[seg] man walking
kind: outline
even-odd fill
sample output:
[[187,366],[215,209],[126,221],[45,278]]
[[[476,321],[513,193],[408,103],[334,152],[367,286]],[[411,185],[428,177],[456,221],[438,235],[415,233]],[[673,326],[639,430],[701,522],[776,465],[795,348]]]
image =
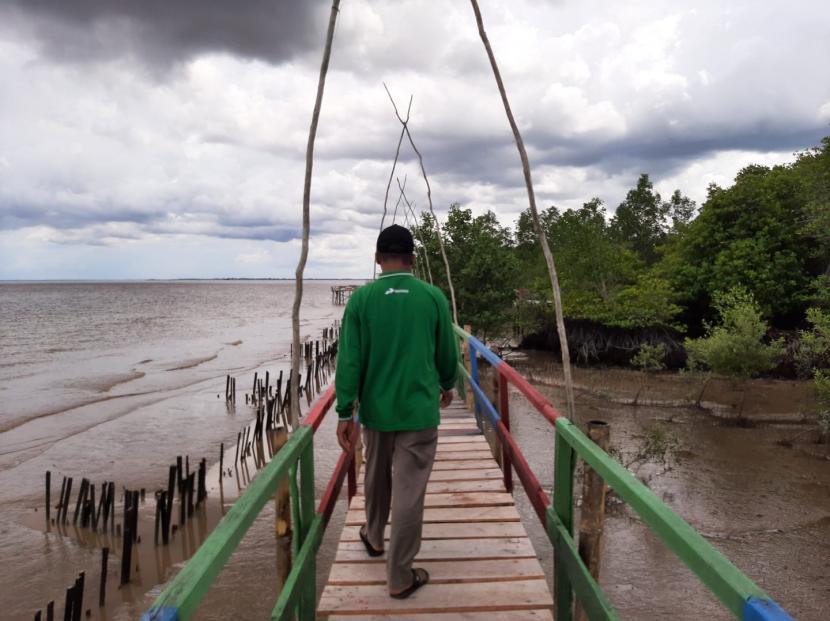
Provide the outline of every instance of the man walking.
[[[420,548],[426,486],[432,469],[438,439],[439,408],[450,404],[457,372],[458,354],[447,300],[440,290],[414,277],[411,271],[414,258],[414,242],[409,230],[393,224],[381,232],[377,240],[376,260],[383,271],[375,281],[354,291],[346,307],[341,328],[336,375],[337,410],[339,417],[337,435],[340,446],[347,450],[351,430],[353,411],[357,401],[360,421],[364,427],[366,523],[359,532],[369,556],[379,556],[387,552],[387,579],[390,596],[404,599],[428,582],[430,575],[422,568],[413,568],[412,563]],[[384,548],[384,531],[391,509],[391,533],[388,550]]]

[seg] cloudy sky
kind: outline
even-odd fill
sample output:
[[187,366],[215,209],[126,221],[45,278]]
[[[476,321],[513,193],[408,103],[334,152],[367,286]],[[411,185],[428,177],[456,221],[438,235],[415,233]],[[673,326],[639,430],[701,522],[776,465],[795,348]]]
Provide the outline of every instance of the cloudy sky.
[[[0,18],[0,279],[65,278],[285,277],[292,275],[297,259],[305,145],[330,4],[321,0],[143,0],[2,0]],[[663,194],[678,188],[700,202],[710,181],[727,186],[744,164],[786,162],[830,132],[830,6],[825,0],[529,1],[480,0],[485,22],[527,144],[540,204],[571,208],[599,195],[612,212],[641,172],[648,172]],[[478,213],[491,208],[508,224],[527,206],[518,158],[467,0],[342,0],[317,142],[312,194],[312,243],[308,276],[365,277],[371,274],[371,255],[399,129],[382,84],[386,82],[402,108],[413,95],[411,129],[426,162],[436,210],[458,201]],[[426,193],[411,152],[405,150],[398,171],[418,209],[426,206]]]

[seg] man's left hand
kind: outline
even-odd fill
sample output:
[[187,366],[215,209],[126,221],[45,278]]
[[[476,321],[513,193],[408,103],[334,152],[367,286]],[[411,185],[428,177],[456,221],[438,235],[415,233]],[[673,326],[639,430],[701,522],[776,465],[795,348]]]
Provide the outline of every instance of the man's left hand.
[[350,441],[350,437],[352,433],[353,420],[342,420],[338,422],[337,429],[337,437],[338,443],[343,450],[348,452],[351,448]]
[[453,389],[447,390],[441,389],[440,407],[444,408],[448,407],[451,403],[453,399]]

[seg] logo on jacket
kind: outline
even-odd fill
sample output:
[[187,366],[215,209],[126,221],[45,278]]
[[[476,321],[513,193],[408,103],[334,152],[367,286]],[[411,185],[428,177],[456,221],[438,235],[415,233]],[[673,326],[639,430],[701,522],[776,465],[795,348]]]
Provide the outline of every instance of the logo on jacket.
[[391,287],[385,291],[385,295],[402,294],[408,294],[410,290],[406,289],[399,289],[391,288]]

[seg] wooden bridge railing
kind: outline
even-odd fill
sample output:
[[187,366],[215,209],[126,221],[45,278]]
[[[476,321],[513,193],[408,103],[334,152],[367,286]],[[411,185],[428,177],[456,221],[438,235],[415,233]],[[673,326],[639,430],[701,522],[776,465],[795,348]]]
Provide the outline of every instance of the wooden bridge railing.
[[[592,621],[619,619],[608,600],[580,558],[573,537],[573,487],[576,456],[582,458],[638,513],[648,527],[685,563],[738,620],[745,621],[792,621],[791,617],[707,541],[640,482],[563,416],[523,377],[471,335],[455,325],[458,336],[467,344],[470,355],[470,371],[461,363],[461,371],[473,393],[477,415],[485,415],[500,438],[505,485],[511,490],[514,470],[555,548],[554,603],[557,621],[571,621],[574,594]],[[313,436],[335,400],[334,385],[330,386],[300,426],[260,472],[198,550],[142,617],[142,621],[176,621],[189,619],[267,501],[273,498],[279,482],[288,476],[294,529],[293,565],[271,615],[272,620],[298,619],[304,621],[315,619],[316,554],[343,483],[348,478],[349,499],[356,493],[355,451],[342,452],[320,503],[314,508]],[[509,384],[513,385],[555,427],[554,486],[552,502],[543,489],[509,431]],[[499,408],[494,407],[479,384],[478,356],[487,361],[499,375]],[[351,447],[355,447],[360,425],[354,425]]]
[[[457,335],[466,343],[469,353],[470,371],[461,363],[460,368],[474,394],[477,414],[483,412],[502,443],[505,483],[509,481],[511,468],[515,470],[554,548],[554,604],[556,621],[571,621],[574,593],[591,620],[615,620],[619,618],[600,587],[591,575],[579,555],[573,536],[573,491],[576,456],[593,468],[618,495],[642,518],[644,522],[726,607],[736,619],[744,621],[792,621],[791,617],[760,588],[620,464],[594,443],[568,419],[562,415],[525,379],[477,339],[456,325]],[[545,493],[509,432],[509,413],[508,384],[512,384],[555,427],[553,502]],[[487,361],[498,374],[500,403],[498,409],[491,403],[479,384],[478,355]]]

